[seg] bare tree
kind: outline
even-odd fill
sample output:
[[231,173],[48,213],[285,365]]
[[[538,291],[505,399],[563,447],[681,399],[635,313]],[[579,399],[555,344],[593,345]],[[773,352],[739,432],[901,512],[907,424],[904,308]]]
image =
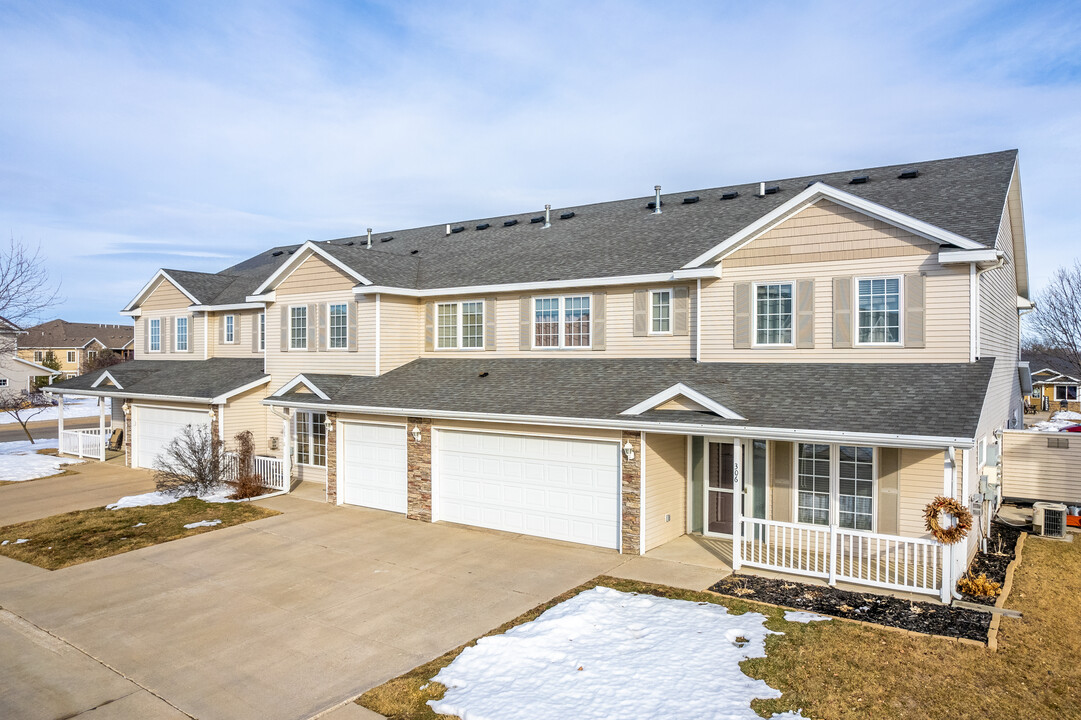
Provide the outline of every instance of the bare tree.
[[254,458],[255,454],[253,433],[248,429],[236,434],[234,438],[236,445],[236,468],[235,491],[231,497],[235,499],[245,499],[261,495],[264,491],[262,476],[254,472]]
[[[0,247],[0,316],[19,326],[25,326],[44,310],[59,302],[59,286],[51,283],[45,258],[41,253],[40,246],[29,246],[11,237],[7,247]],[[8,353],[12,350],[7,345],[13,345],[15,337],[0,337],[0,352]]]
[[1044,351],[1068,363],[1081,375],[1081,261],[1075,259],[1074,264],[1057,268],[1049,284],[1036,298],[1037,311],[1030,316],[1030,331]]
[[170,442],[154,462],[156,487],[158,491],[178,497],[205,494],[219,488],[223,484],[226,461],[223,444],[206,425],[187,425]]
[[25,396],[21,391],[7,388],[0,392],[0,411],[12,417],[22,428],[28,440],[33,444],[34,440],[28,427],[28,423],[45,411],[54,406],[53,401],[41,393],[33,393]]

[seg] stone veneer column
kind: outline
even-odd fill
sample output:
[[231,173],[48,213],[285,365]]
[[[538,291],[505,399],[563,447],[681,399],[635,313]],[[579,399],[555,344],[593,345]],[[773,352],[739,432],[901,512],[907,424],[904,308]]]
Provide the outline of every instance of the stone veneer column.
[[[128,411],[124,413],[124,436],[123,440],[125,455],[125,466],[130,468],[132,465],[132,451],[131,428],[132,428],[130,399],[122,399],[120,403],[128,405]],[[112,402],[116,402],[119,398],[114,398]]]
[[[632,431],[623,431],[621,439],[622,483],[622,516],[621,553],[637,555],[641,553],[641,489],[642,433]],[[629,461],[622,450],[629,442],[634,453],[634,458]]]
[[[407,518],[428,522],[432,521],[432,508],[431,489],[432,485],[431,466],[431,419],[409,417],[407,421],[407,445],[408,491]],[[421,438],[419,443],[414,440],[412,433],[414,427],[420,428]]]
[[336,456],[337,438],[336,413],[326,413],[326,466],[327,470],[326,477],[326,502],[333,504],[337,503],[337,473]]

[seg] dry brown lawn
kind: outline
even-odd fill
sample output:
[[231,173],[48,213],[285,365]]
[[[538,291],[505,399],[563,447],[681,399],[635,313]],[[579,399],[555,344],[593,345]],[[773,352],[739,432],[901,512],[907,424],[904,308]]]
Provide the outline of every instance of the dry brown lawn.
[[[8,545],[0,545],[0,554],[51,570],[62,568],[201,533],[280,514],[276,511],[246,502],[232,503],[209,503],[193,498],[186,498],[168,505],[108,510],[103,507],[66,513],[7,526],[0,528],[0,541],[9,540]],[[221,519],[220,525],[192,528],[184,528],[185,524]],[[25,544],[15,544],[18,538],[29,539]]]
[[[782,610],[736,599],[602,577],[573,590],[488,633],[495,634],[532,619],[551,606],[597,584],[618,589],[721,604],[736,614],[752,610],[766,614],[768,628],[786,633],[767,638],[767,658],[746,660],[742,665],[744,672],[783,692],[781,699],[754,701],[753,708],[764,717],[787,710],[801,709],[808,718],[865,720],[882,718],[917,719],[1081,718],[1081,535],[1074,543],[1028,538],[1006,607],[1022,611],[1023,619],[1002,618],[998,651],[927,636],[918,636],[841,621],[803,624],[784,622]],[[444,687],[428,681],[468,646],[463,646],[365,693],[357,702],[394,720],[436,718],[425,701],[443,696]],[[687,662],[708,662],[708,658],[688,658]]]

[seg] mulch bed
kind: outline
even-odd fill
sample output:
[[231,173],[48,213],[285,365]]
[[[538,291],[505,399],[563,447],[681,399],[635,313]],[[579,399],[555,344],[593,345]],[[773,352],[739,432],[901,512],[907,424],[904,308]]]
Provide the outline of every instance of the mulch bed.
[[751,575],[735,574],[725,578],[711,587],[711,591],[749,601],[759,601],[847,619],[863,621],[916,632],[986,642],[991,618],[991,613],[945,606],[934,603],[914,602],[894,597],[861,592],[853,592],[826,586],[812,585]]
[[[968,569],[973,578],[985,573],[988,580],[1003,584],[1005,579],[1007,567],[1014,558],[1018,537],[1027,528],[1007,526],[996,521],[992,523],[987,552],[978,551]],[[996,603],[996,597],[978,597],[961,592],[965,599],[971,602],[992,606]]]

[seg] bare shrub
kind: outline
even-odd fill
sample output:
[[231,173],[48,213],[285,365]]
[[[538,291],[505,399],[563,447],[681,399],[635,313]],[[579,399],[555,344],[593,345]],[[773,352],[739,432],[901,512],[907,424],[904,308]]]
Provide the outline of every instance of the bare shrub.
[[224,481],[223,473],[226,461],[223,444],[206,425],[187,425],[170,442],[157,458],[154,463],[156,486],[158,491],[178,497],[207,494],[220,488]]
[[236,445],[236,468],[235,493],[230,497],[234,499],[245,499],[258,496],[265,492],[262,476],[254,472],[254,440],[252,432],[246,430],[237,434],[234,438]]

